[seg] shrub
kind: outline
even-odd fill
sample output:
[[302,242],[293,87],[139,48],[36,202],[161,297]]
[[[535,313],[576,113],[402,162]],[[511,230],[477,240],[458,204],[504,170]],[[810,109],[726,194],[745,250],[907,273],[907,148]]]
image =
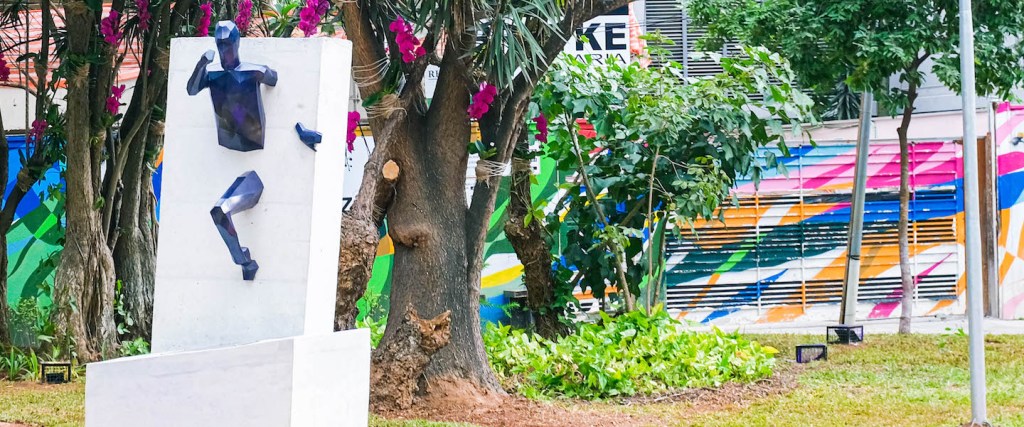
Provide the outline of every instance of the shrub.
[[602,324],[583,324],[575,334],[551,341],[536,335],[494,324],[488,324],[484,338],[491,366],[507,388],[529,397],[561,397],[587,399],[602,399],[640,394],[653,394],[679,388],[717,386],[732,380],[748,381],[771,376],[777,350],[742,337],[737,333],[725,333],[717,329],[707,333],[690,331],[660,308],[655,308],[650,315],[638,310],[612,319],[602,313]]

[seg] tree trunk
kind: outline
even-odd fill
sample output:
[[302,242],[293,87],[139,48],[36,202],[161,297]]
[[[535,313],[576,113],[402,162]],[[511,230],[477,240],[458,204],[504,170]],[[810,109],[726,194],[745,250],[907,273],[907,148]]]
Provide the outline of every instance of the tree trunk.
[[[0,223],[0,349],[4,348],[10,345],[10,332],[7,319],[9,312],[7,291],[8,289],[8,256],[6,235],[9,227],[4,227]],[[0,113],[0,194],[6,194],[6,188],[9,172],[9,147],[2,115]]]
[[[389,137],[389,147],[403,175],[398,181],[392,205],[388,212],[389,231],[395,245],[394,264],[392,274],[391,307],[412,307],[422,318],[432,318],[450,310],[451,334],[450,343],[432,356],[422,378],[424,385],[419,391],[436,396],[443,396],[453,392],[460,394],[496,395],[503,392],[487,362],[481,335],[479,313],[480,263],[484,234],[473,225],[481,218],[489,218],[493,210],[497,181],[489,178],[477,184],[477,189],[472,206],[484,208],[473,211],[467,210],[465,187],[470,126],[465,112],[469,99],[466,87],[458,75],[462,60],[448,51],[432,104],[438,106],[425,117],[411,110]],[[403,316],[394,316],[389,319],[381,344],[382,348],[396,338]]]
[[[556,282],[552,272],[552,254],[542,222],[531,218],[529,225],[525,225],[525,218],[532,213],[533,207],[530,182],[531,171],[529,160],[514,155],[512,162],[512,172],[509,204],[507,209],[508,219],[504,226],[505,233],[524,269],[523,282],[527,289],[527,299],[528,307],[532,313],[536,332],[542,336],[550,339],[567,334],[570,328],[562,321],[564,310],[555,306],[555,290]],[[530,146],[521,135],[515,153],[525,154]]]
[[[87,363],[116,354],[116,330],[113,313],[115,280],[112,254],[106,243],[106,235],[99,206],[100,166],[105,131],[94,112],[101,110],[109,89],[92,93],[96,87],[108,89],[111,78],[110,73],[98,72],[96,76],[91,75],[90,68],[104,66],[85,63],[71,66],[67,80],[66,167],[66,238],[55,280],[54,300],[57,312],[58,343],[74,349],[80,362]],[[65,5],[69,54],[85,57],[89,53],[95,27],[94,14],[83,1],[67,1]]]
[[915,285],[912,275],[910,260],[909,235],[909,203],[910,199],[909,176],[909,147],[908,132],[914,108],[914,102],[917,96],[917,83],[911,82],[908,87],[908,100],[903,112],[901,126],[897,129],[900,149],[899,218],[898,229],[899,258],[901,281],[901,314],[899,324],[899,333],[908,334],[911,330],[911,321],[913,306],[913,296]]
[[115,231],[118,235],[113,251],[116,276],[122,283],[122,301],[127,314],[132,320],[132,324],[127,326],[130,336],[150,341],[151,337],[158,225],[155,210],[155,198],[152,181],[152,157],[149,153],[158,152],[163,136],[162,123],[152,122],[147,128],[144,140],[131,144],[127,162],[122,179],[122,187]]

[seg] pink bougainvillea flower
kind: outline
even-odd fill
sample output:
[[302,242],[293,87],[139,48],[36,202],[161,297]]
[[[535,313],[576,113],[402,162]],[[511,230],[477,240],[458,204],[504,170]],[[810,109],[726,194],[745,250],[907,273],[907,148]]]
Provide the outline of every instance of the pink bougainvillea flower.
[[245,34],[250,24],[252,16],[252,11],[253,5],[252,0],[241,0],[238,4],[238,12],[235,19],[235,22],[241,34]]
[[111,86],[111,95],[107,98],[106,103],[106,108],[108,112],[112,115],[117,115],[120,105],[120,100],[126,88],[125,85],[120,85],[118,86]]
[[470,118],[478,120],[489,111],[489,107],[494,100],[497,94],[497,88],[486,82],[480,84],[480,90],[473,95],[471,104],[467,110],[467,112]]
[[147,31],[149,28],[149,23],[151,19],[151,15],[149,9],[149,0],[136,0],[136,8],[138,12],[139,24],[139,29],[142,31]]
[[120,30],[119,13],[117,10],[111,9],[108,16],[101,20],[100,31],[103,36],[105,42],[112,46],[117,47],[121,41],[122,33]]
[[329,0],[307,0],[305,5],[300,11],[300,22],[298,27],[303,33],[306,38],[317,34],[320,22],[330,6]]
[[35,119],[31,124],[31,131],[30,135],[33,142],[37,142],[41,140],[48,126],[47,120],[43,119]]
[[543,143],[547,142],[548,134],[548,120],[545,115],[542,113],[533,119],[536,125],[537,133],[538,134],[534,136],[537,140]]
[[347,151],[351,153],[354,151],[354,143],[356,139],[356,134],[355,132],[359,125],[360,119],[361,119],[359,111],[353,111],[348,113],[347,132]]
[[403,62],[410,63],[414,61],[418,58],[424,56],[426,52],[419,39],[415,37],[413,27],[399,15],[389,26],[389,30],[395,34],[395,41],[398,46],[399,53],[402,55]]
[[211,24],[212,14],[212,5],[209,1],[200,6],[202,13],[199,20],[196,31],[196,36],[205,37],[209,35],[209,29]]
[[9,65],[3,57],[0,57],[0,82],[8,82],[10,78],[11,71]]

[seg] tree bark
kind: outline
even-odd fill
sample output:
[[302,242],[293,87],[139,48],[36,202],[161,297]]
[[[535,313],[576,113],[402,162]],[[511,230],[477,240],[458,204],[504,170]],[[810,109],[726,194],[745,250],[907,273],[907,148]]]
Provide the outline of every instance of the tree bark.
[[371,366],[371,401],[375,411],[386,409],[406,409],[411,406],[419,389],[416,379],[422,374],[432,355],[449,343],[450,337],[450,312],[445,312],[431,319],[421,319],[412,307],[407,307],[401,323],[395,333],[395,339],[389,341],[373,354]]
[[[87,363],[116,354],[116,328],[114,324],[114,294],[115,280],[112,254],[106,243],[106,235],[99,206],[100,168],[105,131],[96,112],[102,111],[112,76],[102,63],[90,64],[71,65],[67,76],[66,171],[66,239],[55,281],[54,297],[57,314],[58,342],[74,349],[80,362]],[[95,15],[82,0],[64,2],[69,54],[83,58],[91,53],[90,44],[94,39]],[[98,68],[96,73],[90,73],[92,67]]]
[[909,176],[909,145],[908,132],[914,108],[914,102],[917,96],[917,83],[912,81],[908,85],[908,94],[907,104],[904,108],[901,124],[897,130],[900,149],[900,173],[898,237],[901,286],[901,314],[899,324],[899,334],[909,334],[911,330],[911,321],[913,306],[913,296],[915,285],[911,270],[909,240],[909,203],[910,199]]
[[[508,218],[504,226],[505,235],[523,266],[524,272],[522,281],[527,289],[527,303],[533,317],[535,330],[539,335],[550,339],[565,335],[569,332],[568,326],[562,322],[565,310],[554,306],[556,281],[552,271],[552,253],[542,221],[531,218],[529,225],[525,225],[525,218],[532,213],[533,208],[530,181],[531,171],[529,160],[513,154],[509,205],[507,209]],[[529,149],[529,144],[521,135],[515,152],[524,155]]]
[[[10,346],[10,333],[7,318],[9,313],[9,309],[7,300],[8,280],[7,267],[8,269],[8,256],[6,235],[9,227],[4,228],[0,222],[0,348],[4,348]],[[3,121],[2,113],[0,113],[0,179],[0,194],[6,194],[7,177],[9,176],[9,146]]]
[[129,336],[151,341],[151,337],[158,226],[155,209],[155,197],[152,181],[153,156],[149,153],[159,152],[163,135],[163,125],[159,122],[150,122],[144,142],[131,144],[127,163],[122,178],[123,183],[119,198],[120,203],[115,232],[119,234],[113,252],[116,276],[122,283],[121,299],[127,314],[133,321],[127,325]]

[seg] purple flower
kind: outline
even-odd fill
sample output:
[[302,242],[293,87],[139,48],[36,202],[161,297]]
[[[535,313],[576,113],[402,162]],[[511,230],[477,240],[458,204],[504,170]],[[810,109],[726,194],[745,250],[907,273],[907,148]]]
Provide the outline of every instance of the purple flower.
[[118,46],[120,42],[122,34],[119,23],[119,13],[117,10],[111,9],[108,16],[101,20],[100,31],[104,38],[105,42],[114,47]]
[[253,5],[252,0],[241,0],[238,5],[238,11],[235,22],[241,34],[245,34],[250,24],[252,16],[252,11]]
[[9,81],[11,71],[9,65],[3,57],[0,57],[0,82],[5,82]]
[[200,8],[202,12],[202,15],[197,26],[196,36],[205,37],[209,35],[209,28],[211,24],[212,12],[212,4],[208,2],[201,5]]
[[119,86],[111,86],[111,95],[107,98],[106,103],[106,108],[108,112],[112,115],[117,115],[120,105],[120,100],[126,88],[124,84]]
[[389,26],[389,30],[396,34],[395,39],[399,52],[402,56],[403,62],[409,63],[426,54],[426,52],[419,39],[415,37],[412,25],[407,22],[399,15]]
[[357,111],[353,111],[348,114],[347,131],[347,149],[350,153],[354,151],[354,143],[356,139],[356,134],[355,132],[359,125],[360,119],[360,113]]
[[43,119],[35,119],[31,124],[31,129],[30,136],[32,142],[39,142],[42,138],[48,126],[47,120]]
[[536,124],[537,134],[535,138],[539,141],[546,144],[548,136],[548,120],[543,112],[533,119]]
[[480,90],[472,96],[472,104],[468,107],[467,112],[470,118],[479,120],[482,116],[488,112],[490,106],[497,94],[497,88],[486,82],[480,84]]
[[303,33],[305,37],[309,37],[315,35],[318,31],[319,24],[322,18],[326,13],[330,5],[329,0],[307,0],[305,6],[301,9],[299,14],[300,18],[299,28]]
[[141,31],[147,31],[149,28],[149,22],[151,19],[151,15],[149,9],[149,0],[136,0],[136,6],[138,13],[139,23],[139,27]]

